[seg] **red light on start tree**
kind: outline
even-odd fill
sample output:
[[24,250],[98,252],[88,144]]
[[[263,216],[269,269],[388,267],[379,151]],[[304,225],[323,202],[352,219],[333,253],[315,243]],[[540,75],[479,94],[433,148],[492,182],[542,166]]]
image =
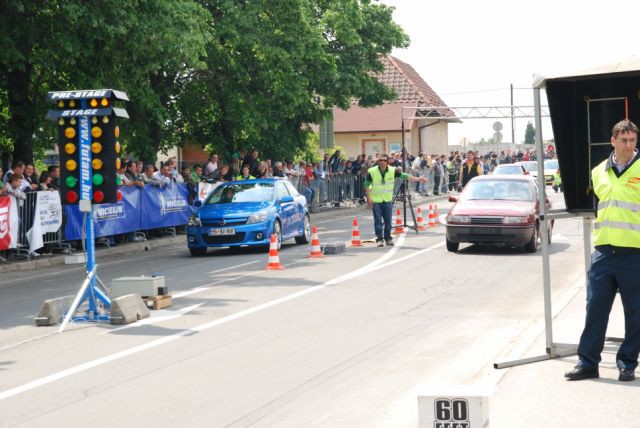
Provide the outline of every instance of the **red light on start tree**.
[[94,202],[98,203],[102,203],[104,200],[104,193],[101,191],[95,191],[93,195],[93,198]]
[[116,196],[117,201],[120,202],[122,199],[122,194],[120,190],[118,190]]
[[78,194],[74,191],[68,191],[66,194],[66,198],[67,202],[71,204],[75,204],[78,200]]

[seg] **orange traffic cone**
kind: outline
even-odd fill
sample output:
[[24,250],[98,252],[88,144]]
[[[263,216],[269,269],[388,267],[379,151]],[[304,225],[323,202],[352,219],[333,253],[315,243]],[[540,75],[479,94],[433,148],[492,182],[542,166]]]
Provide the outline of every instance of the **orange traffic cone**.
[[320,258],[324,257],[321,250],[316,226],[314,224],[312,227],[312,241],[311,245],[312,245],[311,251],[309,257],[312,258]]
[[420,207],[418,207],[417,210],[417,216],[416,223],[417,230],[421,231],[425,231],[427,229],[424,225],[422,214],[422,211]]
[[438,210],[437,204],[434,204],[435,219],[435,223],[438,224],[442,224]]
[[268,264],[265,268],[265,270],[283,270],[284,268],[279,261],[279,257],[278,250],[276,244],[276,239],[275,234],[271,234],[270,242],[269,255]]
[[433,227],[436,227],[435,218],[435,214],[433,210],[433,207],[430,203],[429,208],[428,223],[428,227],[430,228]]
[[358,224],[357,218],[354,218],[353,222],[351,246],[354,247],[360,247],[362,246],[362,242],[361,242]]
[[401,212],[398,208],[396,215],[396,226],[394,230],[394,232],[396,235],[405,233],[404,232],[404,228],[403,223],[401,217]]

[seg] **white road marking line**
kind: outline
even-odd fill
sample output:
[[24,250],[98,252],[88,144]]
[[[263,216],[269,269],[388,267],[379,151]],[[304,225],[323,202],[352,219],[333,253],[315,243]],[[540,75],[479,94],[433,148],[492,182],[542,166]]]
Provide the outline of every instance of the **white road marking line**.
[[[221,284],[226,282],[230,282],[244,277],[253,276],[265,271],[263,270],[258,270],[256,271],[250,272],[230,278],[226,278],[218,281],[213,282],[187,290],[180,292],[172,293],[172,298],[175,299],[209,290],[213,286]],[[297,260],[283,265],[284,267],[299,263],[307,261],[307,259],[303,259],[301,260]]]
[[253,261],[248,262],[240,264],[239,264],[225,268],[220,269],[208,272],[210,274],[218,273],[230,270],[244,266],[256,263],[260,262],[258,261],[260,260],[255,260]]
[[[405,235],[400,235],[397,240],[396,246],[380,258],[354,271],[328,281],[322,284],[316,285],[289,295],[239,312],[189,329],[177,332],[165,337],[99,358],[58,372],[7,390],[0,393],[0,401],[40,387],[75,374],[151,349],[178,339],[231,321],[255,313],[325,288],[371,272],[388,265],[383,263],[395,254],[404,243]],[[420,252],[443,245],[439,244]]]

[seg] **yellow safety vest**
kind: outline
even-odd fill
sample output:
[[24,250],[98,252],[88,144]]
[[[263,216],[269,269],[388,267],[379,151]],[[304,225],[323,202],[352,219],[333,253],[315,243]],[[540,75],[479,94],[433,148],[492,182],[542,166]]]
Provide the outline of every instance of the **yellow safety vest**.
[[393,200],[393,194],[395,179],[395,168],[387,167],[384,178],[378,166],[374,166],[367,171],[371,175],[372,181],[370,195],[371,198],[374,203],[389,202]]
[[640,160],[634,161],[632,165],[627,168],[621,176],[617,177],[613,169],[605,170],[608,160],[605,160],[592,170],[592,179],[594,191],[599,200],[597,211],[597,217],[594,224],[594,245],[610,245],[614,246],[640,248]]

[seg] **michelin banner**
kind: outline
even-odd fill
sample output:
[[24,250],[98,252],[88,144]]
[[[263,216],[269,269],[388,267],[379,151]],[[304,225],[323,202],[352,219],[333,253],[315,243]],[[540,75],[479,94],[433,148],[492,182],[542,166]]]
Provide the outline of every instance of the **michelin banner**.
[[185,184],[174,184],[169,186],[166,186],[161,189],[155,186],[147,186],[143,189],[142,196],[142,214],[140,230],[152,229],[166,227],[170,227],[187,224],[189,216],[193,213],[193,209],[188,203],[188,190]]
[[[165,227],[172,227],[186,224],[193,210],[188,204],[188,190],[184,184],[175,184],[161,189],[155,186],[146,186],[142,189],[132,186],[119,188],[123,196],[120,202],[112,204],[102,204],[94,206],[95,227],[95,237],[101,237]],[[81,239],[83,214],[79,210],[77,205],[66,205],[65,210],[67,217],[65,232],[65,240],[76,240]]]
[[[93,206],[94,220],[94,232],[96,237],[110,236],[140,230],[141,206],[140,202],[141,196],[141,192],[139,188],[131,186],[125,187],[123,186],[120,190],[122,194],[122,199],[120,202],[108,204],[98,204]],[[78,205],[65,205],[66,218],[65,240],[78,240],[82,238],[83,230],[83,213],[79,211]]]

